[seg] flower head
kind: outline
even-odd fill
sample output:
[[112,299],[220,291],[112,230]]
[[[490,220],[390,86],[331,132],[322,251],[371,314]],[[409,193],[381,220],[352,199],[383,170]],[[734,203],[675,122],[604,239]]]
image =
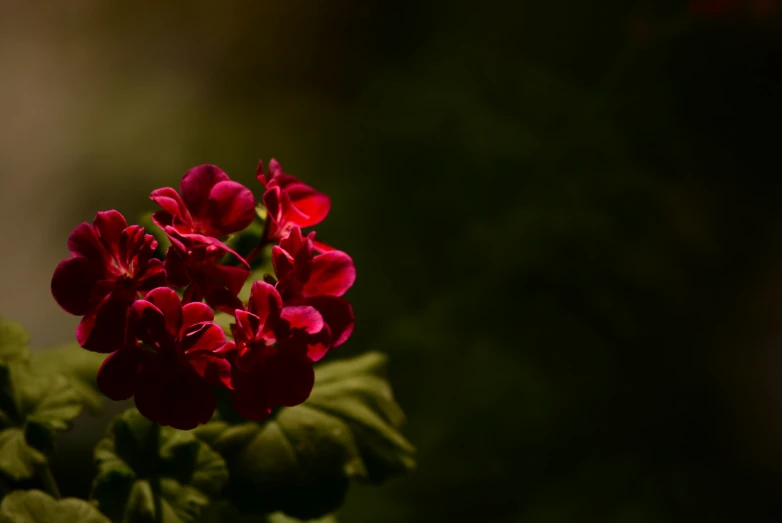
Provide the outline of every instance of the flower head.
[[253,284],[247,310],[235,310],[236,323],[231,326],[235,343],[228,343],[221,351],[234,363],[232,400],[235,410],[249,419],[258,420],[267,417],[274,405],[291,406],[298,405],[308,398],[314,383],[313,363],[323,354],[330,344],[330,333],[319,312],[311,306],[294,306],[284,307],[280,295],[273,286],[259,280]]
[[171,187],[156,189],[149,197],[163,208],[153,214],[153,220],[162,228],[170,226],[183,235],[194,234],[215,237],[224,236],[244,229],[250,225],[255,215],[255,200],[251,191],[237,182],[231,181],[227,174],[215,165],[200,165],[188,171],[181,180],[181,196]]
[[271,223],[272,229],[269,234],[269,238],[279,239],[287,235],[292,226],[307,227],[320,223],[329,214],[331,203],[329,197],[323,193],[317,191],[291,175],[285,174],[276,159],[271,159],[269,166],[269,175],[264,174],[263,163],[259,162],[257,173],[257,178],[266,188],[263,198]]
[[165,274],[162,262],[152,257],[158,243],[152,235],[145,234],[144,228],[134,225],[129,227],[124,217],[116,209],[97,213],[93,224],[83,223],[74,229],[68,240],[68,247],[72,257],[61,262],[55,270],[51,284],[52,294],[59,305],[69,313],[84,316],[77,330],[77,339],[84,348],[99,352],[111,352],[124,344],[127,311],[140,293],[164,284]]
[[176,287],[188,287],[183,298],[186,303],[204,300],[213,308],[231,314],[238,308],[242,308],[242,302],[236,297],[251,272],[245,268],[217,264],[227,252],[233,254],[242,262],[246,263],[241,257],[222,243],[211,238],[194,235],[182,235],[170,226],[165,229],[172,243],[166,254],[165,265],[169,282]]
[[211,309],[203,303],[190,303],[183,306],[177,293],[169,288],[162,287],[151,290],[143,299],[135,301],[129,313],[129,343],[107,357],[98,373],[98,385],[107,396],[115,400],[124,400],[134,396],[137,408],[147,419],[182,430],[188,430],[208,421],[214,413],[216,402],[211,386],[231,388],[231,367],[229,362],[215,352],[226,344],[225,334],[219,326],[213,323],[214,315]]
[[286,305],[309,305],[319,311],[331,331],[334,348],[345,342],[352,332],[354,325],[354,318],[351,304],[341,297],[353,284],[356,276],[355,267],[350,256],[341,251],[333,250],[315,256],[313,243],[314,232],[305,237],[297,226],[293,226],[288,236],[282,239],[278,245],[272,248],[272,259],[278,280],[277,287]]

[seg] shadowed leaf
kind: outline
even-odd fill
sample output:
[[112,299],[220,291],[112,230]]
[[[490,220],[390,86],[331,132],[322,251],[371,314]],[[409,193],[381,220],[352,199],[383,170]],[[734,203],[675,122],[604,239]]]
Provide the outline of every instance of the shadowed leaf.
[[228,490],[229,498],[243,514],[281,512],[300,518],[311,519],[333,512],[342,502],[350,479],[377,483],[392,475],[408,471],[415,467],[413,446],[399,433],[398,428],[404,421],[403,413],[393,398],[389,384],[383,376],[386,364],[385,356],[373,352],[354,359],[321,365],[316,368],[316,384],[310,398],[301,406],[281,409],[276,417],[263,423],[248,422],[233,424],[226,421],[213,421],[193,431],[225,457],[231,472],[231,486]]
[[109,519],[102,514],[91,504],[83,500],[75,498],[65,498],[58,501],[40,490],[32,490],[28,491],[15,491],[6,496],[0,504],[0,523],[110,523]]
[[165,427],[160,428],[159,445],[155,446],[154,431],[157,426],[145,418],[135,409],[131,409],[116,418],[103,440],[95,448],[95,457],[98,473],[93,483],[92,498],[97,501],[100,509],[114,521],[139,522],[154,521],[155,511],[152,483],[159,481],[162,501],[162,523],[190,523],[198,520],[211,497],[219,495],[228,478],[228,474],[223,458],[189,432]]

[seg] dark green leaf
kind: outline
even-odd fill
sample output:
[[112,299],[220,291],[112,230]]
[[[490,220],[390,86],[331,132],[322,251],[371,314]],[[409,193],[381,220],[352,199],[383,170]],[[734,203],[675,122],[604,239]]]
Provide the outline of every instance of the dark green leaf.
[[46,453],[51,449],[56,432],[67,430],[81,411],[81,403],[79,397],[66,378],[60,375],[45,377],[32,374],[21,362],[0,365],[0,446],[0,471],[14,480],[30,478],[36,473],[37,468],[46,463]]
[[102,514],[91,504],[83,500],[75,498],[65,498],[58,501],[40,490],[31,490],[27,491],[15,491],[6,496],[0,504],[0,523],[110,523],[109,519]]
[[[201,518],[197,523],[222,523],[226,522],[237,523],[303,523],[303,520],[296,519],[279,512],[266,515],[243,515],[229,502],[223,499],[212,503],[203,513]],[[337,523],[336,518],[332,515],[327,515],[322,518],[306,520],[307,523]]]
[[[166,523],[192,522],[197,520],[212,497],[219,495],[228,478],[228,473],[223,458],[189,432],[176,430],[169,427],[159,427],[145,418],[134,408],[117,417],[105,436],[96,447],[95,456],[98,473],[93,485],[92,499],[97,500],[102,511],[114,521],[140,522],[145,521],[154,521],[155,509],[153,492],[155,484],[159,484],[162,500],[162,521]],[[154,431],[160,429],[159,441]]]
[[99,369],[107,355],[84,350],[76,342],[32,353],[31,361],[31,372],[43,376],[62,374],[68,379],[71,385],[81,399],[83,404],[91,414],[98,415],[103,412],[103,395],[98,388],[96,378]]
[[250,422],[233,424],[226,421],[214,421],[194,431],[224,456],[229,464],[232,480],[228,496],[243,513],[270,513],[280,510],[295,517],[310,518],[319,517],[335,510],[342,503],[350,478],[376,483],[393,474],[411,470],[414,466],[414,448],[397,430],[404,420],[401,410],[394,400],[388,383],[384,377],[386,357],[378,353],[370,353],[354,359],[321,365],[316,368],[316,385],[309,399],[300,406],[280,410],[276,417],[262,424]]
[[29,351],[28,347],[29,339],[29,335],[25,329],[19,323],[3,319],[0,315],[0,363],[22,360],[23,362],[29,358]]

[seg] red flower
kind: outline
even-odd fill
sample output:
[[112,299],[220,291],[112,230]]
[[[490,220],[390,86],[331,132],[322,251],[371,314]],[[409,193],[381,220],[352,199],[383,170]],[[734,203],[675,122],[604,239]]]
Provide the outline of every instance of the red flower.
[[314,382],[313,362],[324,353],[330,342],[329,331],[321,316],[312,306],[283,307],[282,299],[275,288],[267,283],[258,281],[253,284],[247,310],[235,310],[236,323],[231,326],[235,343],[228,343],[222,350],[233,362],[233,382],[232,401],[236,412],[249,419],[258,421],[268,416],[275,405],[294,406],[304,402],[311,392]]
[[272,258],[275,271],[278,279],[277,288],[286,305],[310,305],[319,311],[331,332],[333,343],[332,347],[337,347],[348,339],[354,328],[354,317],[351,305],[341,296],[354,284],[356,273],[351,257],[342,251],[333,250],[314,256],[314,231],[304,238],[298,226],[293,226],[288,236],[281,240],[279,245],[272,248]]
[[85,222],[75,228],[69,237],[68,247],[73,257],[62,261],[56,268],[51,283],[52,294],[59,305],[69,313],[84,316],[76,332],[77,339],[82,347],[98,352],[112,352],[124,344],[127,311],[140,293],[165,283],[165,274],[162,262],[152,257],[158,243],[152,235],[145,234],[144,228],[135,225],[128,226],[124,217],[116,210],[97,213],[92,225]]
[[237,182],[231,181],[226,173],[214,165],[200,165],[187,172],[181,180],[181,196],[172,188],[161,188],[152,192],[150,198],[164,209],[154,213],[153,220],[162,228],[170,226],[183,235],[193,234],[216,237],[230,234],[244,229],[250,225],[255,215],[255,201],[251,191]]
[[[214,352],[225,345],[225,334],[219,326],[213,323],[214,316],[212,310],[202,302],[182,305],[176,292],[163,286],[149,292],[144,298],[134,303],[129,314],[129,331],[131,343],[108,356],[99,370],[97,379],[100,389],[112,400],[123,400],[134,396],[137,409],[151,421],[183,430],[189,430],[210,420],[215,410],[216,403],[211,385],[232,388],[230,363]],[[142,341],[144,345],[139,345],[136,340]]]
[[180,234],[169,225],[166,231],[172,243],[166,254],[165,266],[169,282],[176,287],[187,287],[184,296],[184,303],[199,302],[203,299],[211,306],[230,315],[238,308],[244,307],[237,296],[250,273],[249,269],[217,264],[228,251],[246,264],[240,256],[220,242],[210,238],[192,234],[187,236]]
[[328,196],[315,190],[291,175],[283,173],[281,166],[276,159],[271,159],[269,166],[269,175],[268,180],[263,170],[263,163],[259,162],[257,170],[257,178],[267,189],[262,198],[269,215],[271,229],[268,233],[268,239],[278,239],[286,236],[292,226],[307,227],[318,224],[328,215],[331,203]]

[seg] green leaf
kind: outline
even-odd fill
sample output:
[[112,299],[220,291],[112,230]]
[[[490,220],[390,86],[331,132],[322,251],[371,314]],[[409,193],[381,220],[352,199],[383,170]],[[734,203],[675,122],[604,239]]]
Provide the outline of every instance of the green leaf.
[[47,377],[34,375],[21,363],[0,364],[0,439],[0,472],[15,480],[28,479],[36,473],[36,469],[46,463],[46,453],[51,450],[55,433],[70,429],[73,420],[81,413],[81,403],[79,397],[65,377],[58,375]]
[[40,468],[47,463],[47,459],[44,454],[27,443],[24,430],[20,428],[9,428],[0,432],[0,471],[12,478],[16,480],[30,478],[34,476]]
[[77,498],[65,498],[58,501],[40,490],[30,490],[28,491],[15,491],[7,495],[0,504],[0,523],[110,523],[109,519],[99,512],[92,504]]
[[4,363],[14,361],[26,361],[29,357],[29,351],[28,347],[29,341],[29,335],[25,329],[19,323],[3,319],[0,315],[0,363]]
[[103,411],[103,395],[98,388],[96,378],[99,369],[107,355],[82,349],[76,342],[40,351],[36,351],[32,355],[30,365],[33,373],[43,376],[64,375],[69,381],[72,387],[80,398],[83,405],[92,415],[100,415]]
[[[153,493],[157,484],[161,491],[162,523],[195,522],[213,497],[219,495],[228,478],[228,471],[222,457],[189,432],[158,426],[145,418],[135,409],[131,409],[117,417],[95,449],[95,458],[98,472],[93,484],[92,497],[101,509],[112,521],[139,522],[154,521],[155,509]],[[160,429],[159,439],[154,433]]]
[[228,496],[241,512],[249,514],[282,511],[295,517],[310,519],[332,512],[342,503],[350,479],[372,482],[380,482],[390,475],[411,470],[415,465],[413,447],[397,430],[404,421],[403,413],[394,400],[387,380],[383,377],[386,365],[386,356],[373,352],[354,359],[321,365],[316,368],[316,384],[310,398],[301,406],[281,409],[274,418],[264,423],[213,421],[195,430],[196,434],[224,456],[229,465],[231,480]]
[[152,217],[153,212],[147,212],[140,215],[138,222],[140,226],[144,227],[145,233],[153,235],[158,242],[158,246],[155,252],[155,257],[161,259],[165,259],[165,254],[171,244],[170,240],[164,231],[153,222]]
[[[268,523],[301,523],[303,520],[296,519],[279,512],[269,515],[267,519]],[[337,519],[332,515],[328,515],[321,518],[307,520],[308,523],[337,523]]]

